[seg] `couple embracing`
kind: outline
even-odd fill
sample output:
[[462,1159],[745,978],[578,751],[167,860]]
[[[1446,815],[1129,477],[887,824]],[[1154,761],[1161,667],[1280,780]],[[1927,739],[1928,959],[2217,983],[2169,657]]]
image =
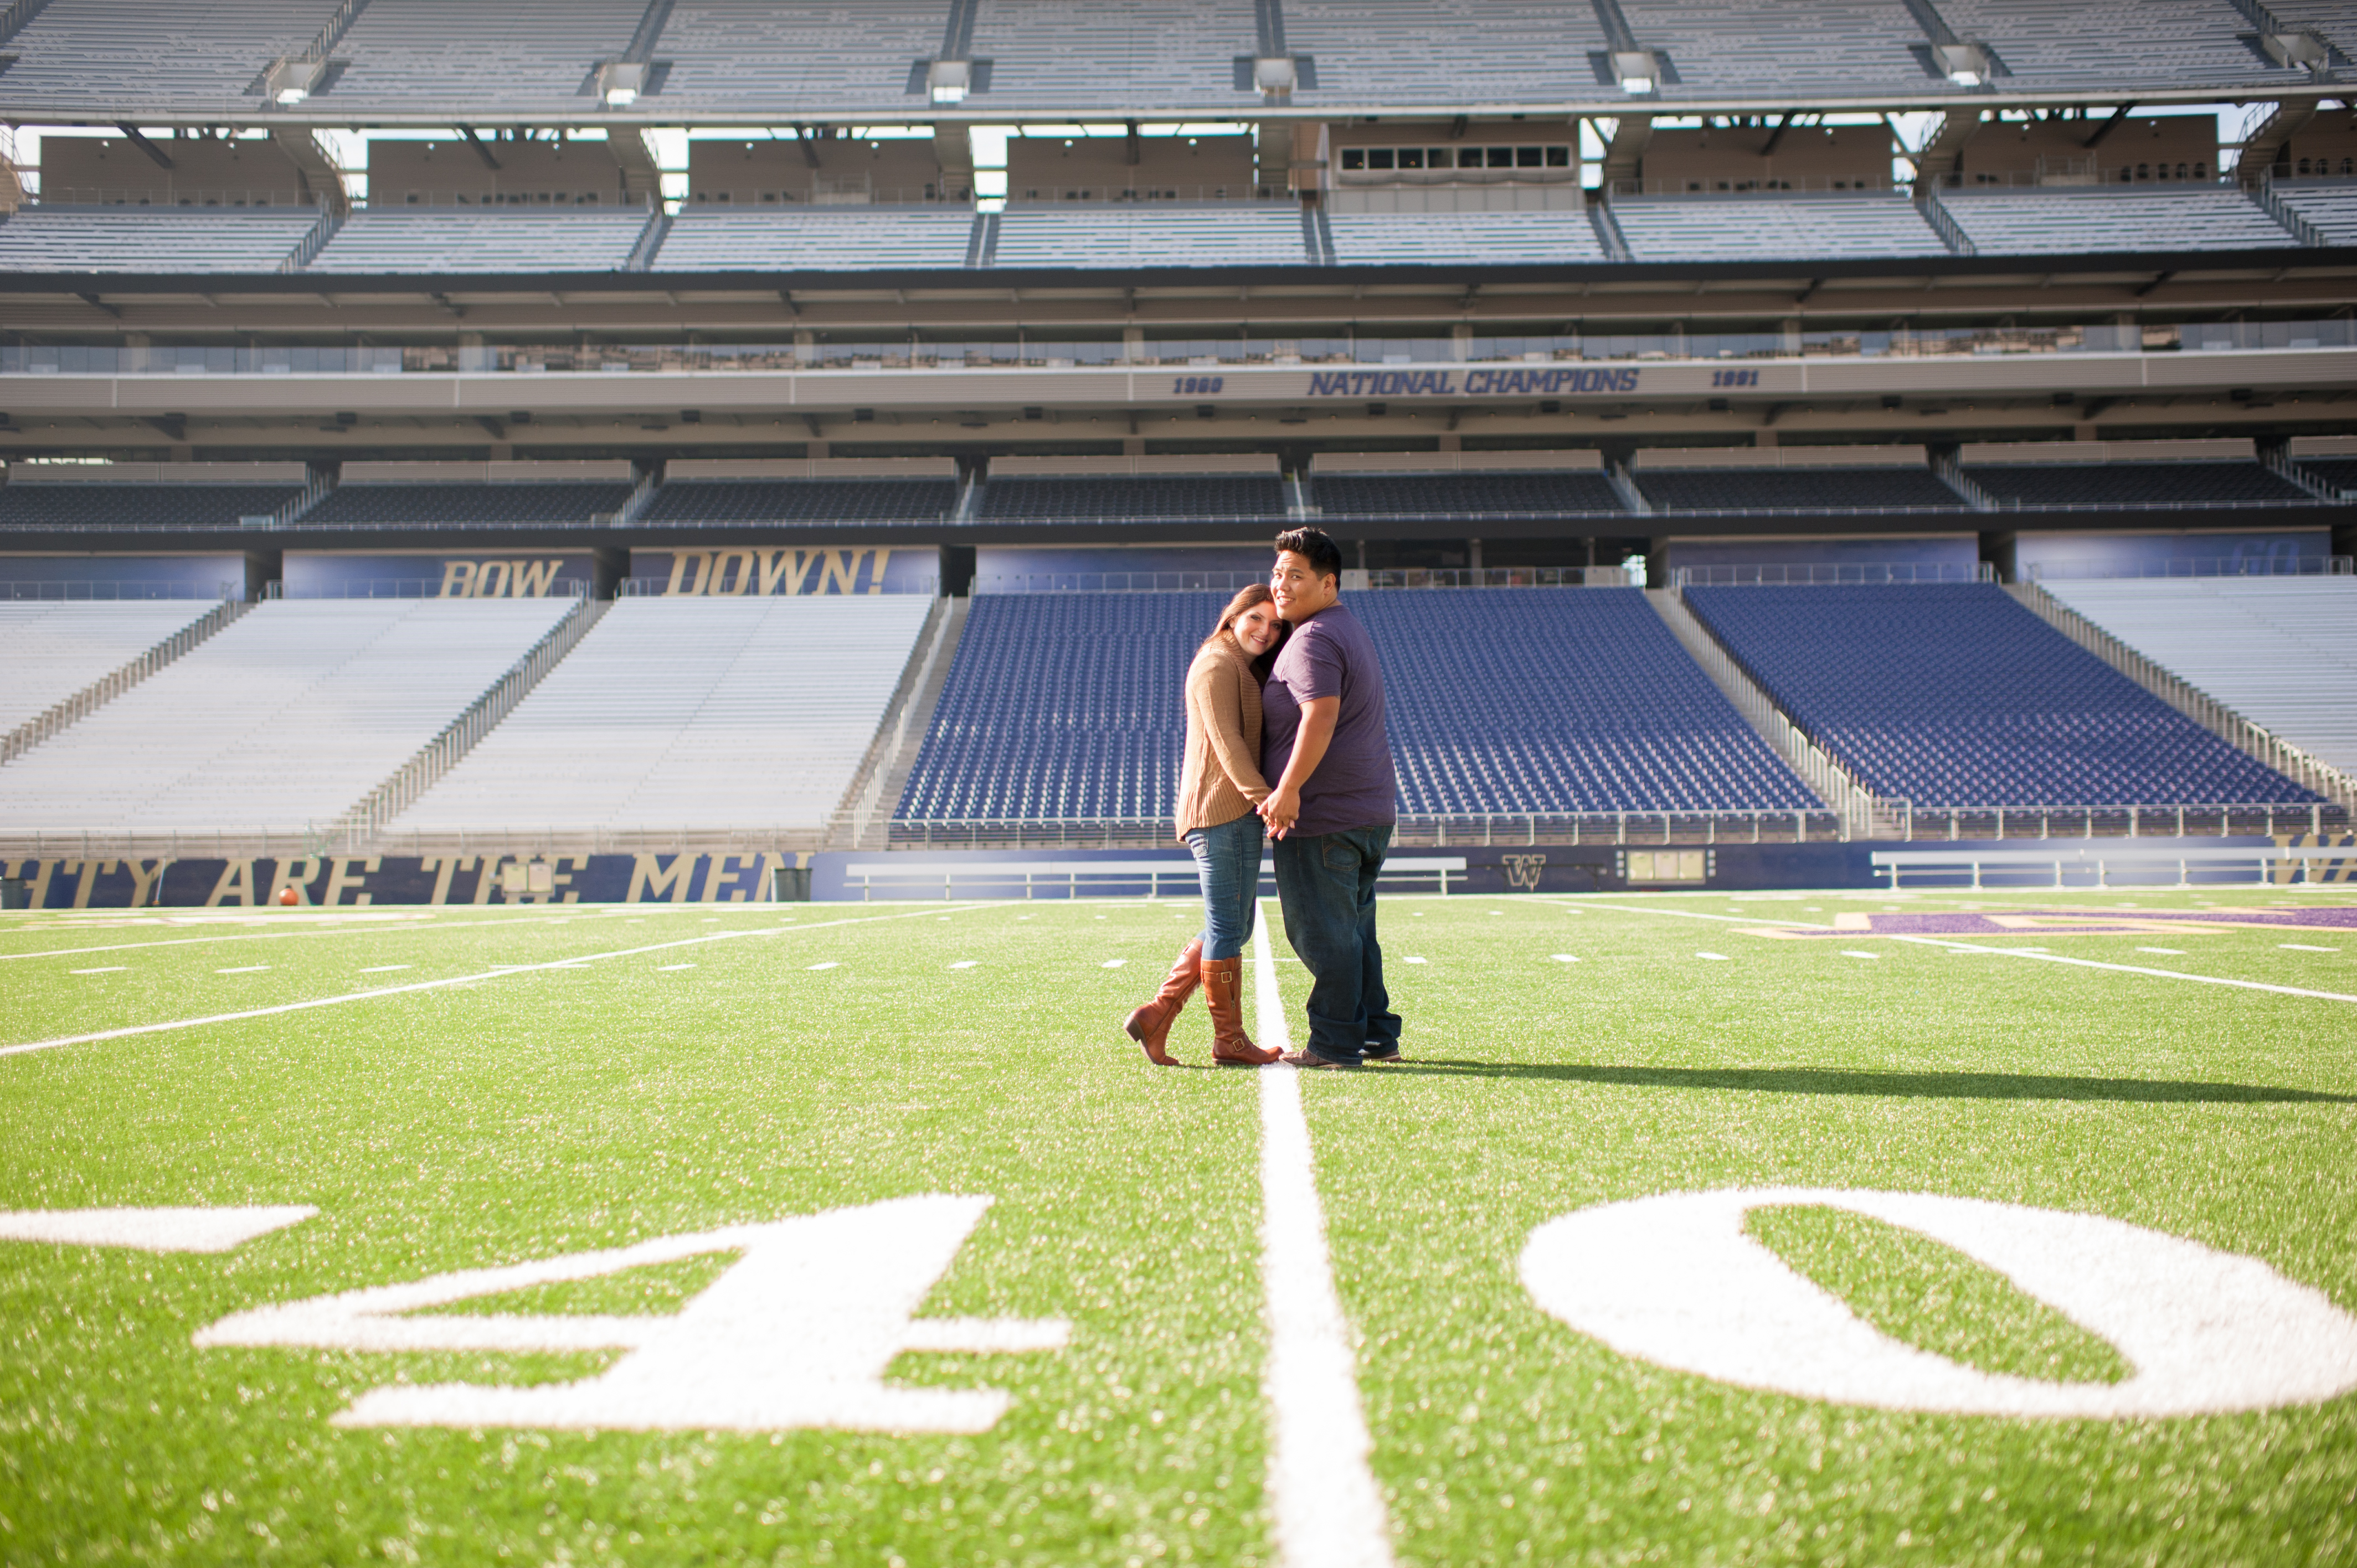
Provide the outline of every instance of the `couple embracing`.
[[1265,836],[1269,839],[1286,938],[1310,976],[1308,1044],[1283,1059],[1298,1068],[1342,1068],[1399,1060],[1400,1018],[1390,1010],[1376,932],[1374,886],[1394,831],[1396,792],[1381,672],[1372,640],[1340,598],[1340,551],[1323,531],[1305,527],[1279,534],[1270,583],[1237,593],[1194,658],[1186,679],[1187,735],[1176,824],[1198,865],[1206,914],[1204,929],[1188,943],[1156,996],[1129,1015],[1125,1028],[1156,1064],[1174,1065],[1166,1040],[1187,999],[1200,983],[1213,1022],[1215,1063],[1265,1066],[1279,1054],[1252,1042],[1242,1019],[1243,952],[1254,931]]

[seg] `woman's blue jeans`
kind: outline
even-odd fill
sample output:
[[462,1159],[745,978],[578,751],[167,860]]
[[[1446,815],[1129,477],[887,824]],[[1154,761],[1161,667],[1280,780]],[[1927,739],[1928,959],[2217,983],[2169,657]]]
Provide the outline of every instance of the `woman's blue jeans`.
[[1184,837],[1196,860],[1206,912],[1202,958],[1210,961],[1239,958],[1254,929],[1265,827],[1257,814],[1248,812],[1232,822],[1190,832]]

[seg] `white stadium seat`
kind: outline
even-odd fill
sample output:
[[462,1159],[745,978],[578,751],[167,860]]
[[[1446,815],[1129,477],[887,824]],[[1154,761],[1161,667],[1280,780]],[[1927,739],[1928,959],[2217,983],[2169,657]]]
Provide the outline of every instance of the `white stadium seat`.
[[331,822],[367,796],[492,685],[576,605],[569,597],[504,600],[297,600],[264,603],[160,671],[0,768],[0,832],[295,830]]
[[720,598],[635,597],[621,599],[519,706],[447,775],[389,825],[393,836],[483,831],[673,833],[707,830],[818,828],[839,804],[879,725],[933,602],[924,595]]
[[218,602],[181,599],[111,601],[0,600],[0,665],[8,674],[0,683],[0,734],[5,734],[99,681],[218,607]]

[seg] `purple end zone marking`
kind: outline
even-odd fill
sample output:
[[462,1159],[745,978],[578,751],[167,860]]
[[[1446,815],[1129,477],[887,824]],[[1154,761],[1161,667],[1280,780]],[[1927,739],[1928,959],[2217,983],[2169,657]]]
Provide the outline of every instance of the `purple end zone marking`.
[[2006,916],[2055,922],[2029,927],[2001,925],[1988,915],[1978,913],[1870,913],[1867,929],[1788,929],[1787,934],[1817,938],[1854,938],[1863,936],[1926,936],[2136,933],[2157,921],[2283,929],[2357,929],[2357,908],[2320,908],[2291,910],[2190,911],[2138,910],[2129,917],[2108,911],[2061,909],[1998,911]]

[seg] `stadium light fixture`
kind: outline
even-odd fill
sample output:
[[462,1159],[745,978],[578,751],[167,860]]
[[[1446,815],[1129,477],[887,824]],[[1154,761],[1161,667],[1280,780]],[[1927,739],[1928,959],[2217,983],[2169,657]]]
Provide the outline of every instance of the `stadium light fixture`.
[[610,60],[598,68],[596,85],[598,97],[608,107],[618,108],[629,107],[636,102],[644,86],[647,69],[643,63]]
[[1960,42],[1935,46],[1933,51],[1935,60],[1945,76],[1956,85],[1971,88],[1984,85],[1992,75],[1991,61],[1987,50],[1979,45]]
[[931,99],[935,104],[957,104],[967,97],[971,86],[972,73],[970,61],[942,59],[934,61],[929,69],[927,80]]
[[1253,63],[1253,80],[1258,91],[1265,97],[1273,99],[1289,96],[1298,81],[1296,62],[1288,56],[1257,58]]
[[264,92],[270,101],[282,106],[293,106],[306,101],[323,71],[326,61],[298,57],[281,57],[272,62],[265,71]]
[[1610,59],[1613,74],[1623,91],[1631,94],[1643,94],[1654,91],[1661,74],[1658,59],[1653,51],[1648,49],[1613,50]]

